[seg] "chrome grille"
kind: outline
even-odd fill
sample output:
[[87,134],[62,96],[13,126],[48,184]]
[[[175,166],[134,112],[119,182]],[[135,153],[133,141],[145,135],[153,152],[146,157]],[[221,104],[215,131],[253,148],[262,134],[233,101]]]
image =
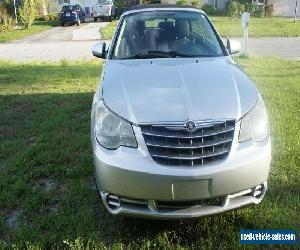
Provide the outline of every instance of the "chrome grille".
[[204,124],[196,124],[196,128],[191,132],[186,129],[185,125],[141,125],[141,130],[148,149],[154,161],[160,164],[174,166],[199,166],[218,160],[226,159],[231,149],[235,126],[235,121],[231,120],[229,121],[219,122]]

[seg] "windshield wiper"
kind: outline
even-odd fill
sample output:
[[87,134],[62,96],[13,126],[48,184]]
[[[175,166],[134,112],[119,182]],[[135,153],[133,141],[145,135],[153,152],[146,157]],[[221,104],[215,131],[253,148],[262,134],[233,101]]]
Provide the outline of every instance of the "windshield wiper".
[[157,54],[162,56],[175,58],[178,57],[194,57],[197,55],[192,55],[186,54],[176,51],[148,51],[148,53]]
[[148,53],[142,54],[143,53],[133,55],[128,57],[121,58],[122,60],[129,59],[143,59],[160,58],[167,58],[171,56],[168,54],[162,53],[159,51],[148,51]]

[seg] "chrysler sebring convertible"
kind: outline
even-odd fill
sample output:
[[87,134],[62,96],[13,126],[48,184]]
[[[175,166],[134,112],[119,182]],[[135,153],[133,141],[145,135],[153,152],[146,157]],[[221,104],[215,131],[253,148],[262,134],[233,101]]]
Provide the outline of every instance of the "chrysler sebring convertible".
[[189,218],[213,215],[248,205],[261,203],[266,191],[271,159],[271,145],[267,113],[262,97],[252,82],[236,63],[230,55],[240,51],[240,44],[236,41],[228,39],[224,42],[205,13],[194,8],[167,6],[143,6],[123,13],[110,45],[101,43],[94,46],[92,52],[94,56],[106,59],[99,85],[93,99],[91,115],[91,137],[93,149],[94,167],[97,187],[106,209],[112,214],[167,219]]

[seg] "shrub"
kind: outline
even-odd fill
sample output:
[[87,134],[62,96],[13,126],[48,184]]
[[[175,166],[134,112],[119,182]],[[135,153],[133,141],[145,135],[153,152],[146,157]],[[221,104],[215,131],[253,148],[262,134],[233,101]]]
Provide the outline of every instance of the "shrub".
[[45,21],[56,20],[58,19],[58,15],[54,13],[49,13],[48,15],[44,16]]
[[252,14],[256,17],[264,17],[265,13],[264,6],[262,5],[258,5],[260,6],[256,6],[255,9],[254,14]]
[[275,10],[274,9],[274,5],[272,4],[268,5],[265,7],[265,15],[268,16],[274,16]]
[[115,0],[114,3],[114,5],[118,8],[123,8],[127,7],[127,4],[125,0]]
[[19,20],[21,25],[23,29],[29,29],[33,22],[35,18],[36,14],[36,0],[23,0],[23,2],[21,7],[19,10]]
[[192,0],[191,4],[194,8],[198,8],[199,9],[201,5],[201,1],[199,0]]
[[252,0],[237,0],[238,2],[244,5],[251,4],[252,6]]
[[178,4],[176,5],[183,6],[188,4],[187,0],[179,0],[175,3]]
[[0,33],[6,32],[10,31],[14,29],[15,23],[14,19],[7,15],[8,16],[1,16],[0,19]]
[[255,8],[253,4],[251,3],[246,3],[244,6],[244,11],[250,13],[251,16],[254,16]]
[[36,18],[35,16],[35,21],[45,21],[45,16],[37,16]]
[[201,9],[208,15],[213,15],[217,12],[216,11],[213,5],[209,4],[204,4]]
[[7,32],[13,30],[15,25],[15,22],[13,18],[7,14],[6,8],[4,6],[0,5],[0,33]]
[[239,2],[238,3],[237,5],[238,9],[238,13],[237,11],[238,16],[241,16],[245,9],[245,6]]
[[244,5],[242,3],[235,1],[229,1],[227,4],[227,15],[231,17],[237,17],[241,16],[242,12],[243,14],[244,9]]

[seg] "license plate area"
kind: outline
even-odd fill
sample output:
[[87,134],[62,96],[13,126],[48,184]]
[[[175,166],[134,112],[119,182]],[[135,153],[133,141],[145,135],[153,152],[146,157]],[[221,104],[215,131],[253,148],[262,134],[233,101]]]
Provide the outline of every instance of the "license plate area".
[[209,198],[211,197],[212,181],[211,179],[202,179],[200,180],[189,180],[185,181],[185,180],[181,181],[177,181],[173,183],[173,196],[175,200],[189,200],[204,199]]

